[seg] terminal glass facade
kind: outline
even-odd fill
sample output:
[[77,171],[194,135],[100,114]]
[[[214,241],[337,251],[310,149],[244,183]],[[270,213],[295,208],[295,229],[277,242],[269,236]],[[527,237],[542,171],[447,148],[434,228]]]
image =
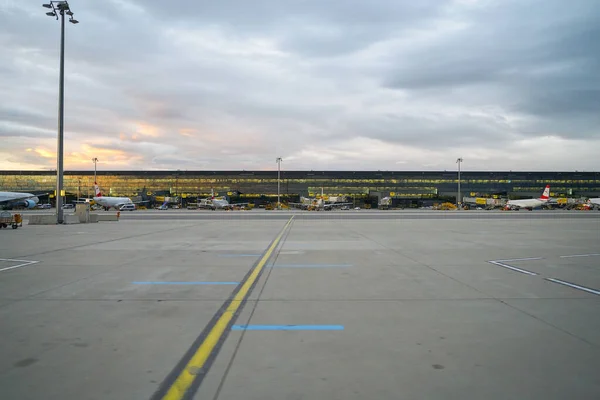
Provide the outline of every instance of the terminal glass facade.
[[[457,193],[458,176],[456,171],[424,172],[394,171],[281,171],[280,192],[284,199],[296,199],[300,196],[326,195],[360,199],[361,198],[389,196],[400,199],[434,199],[455,197]],[[118,196],[178,196],[184,198],[207,197],[213,190],[217,196],[227,195],[233,198],[272,198],[277,196],[277,171],[102,171],[97,173],[97,181],[103,195]],[[600,197],[600,172],[480,172],[462,171],[461,176],[461,196],[508,197],[513,198],[539,196],[547,184],[551,185],[552,196],[580,197]],[[54,193],[57,174],[53,171],[0,171],[0,191],[21,191],[34,193],[49,192]],[[65,171],[64,186],[67,196],[76,197],[90,197],[94,195],[94,171]]]

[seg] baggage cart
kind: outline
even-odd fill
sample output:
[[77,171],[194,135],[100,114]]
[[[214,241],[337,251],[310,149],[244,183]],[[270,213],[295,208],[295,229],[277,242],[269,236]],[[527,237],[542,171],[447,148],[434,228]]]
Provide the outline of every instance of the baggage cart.
[[9,212],[0,212],[0,228],[8,228],[9,225],[13,228],[11,229],[16,229],[20,226],[22,226],[22,215],[20,214],[14,214],[14,215]]

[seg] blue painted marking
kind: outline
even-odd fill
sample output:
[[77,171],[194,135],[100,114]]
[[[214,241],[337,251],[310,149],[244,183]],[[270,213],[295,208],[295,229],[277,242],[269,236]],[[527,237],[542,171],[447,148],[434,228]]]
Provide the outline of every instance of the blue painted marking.
[[231,329],[236,331],[245,330],[266,330],[270,331],[281,330],[291,330],[295,331],[302,330],[344,330],[344,325],[233,325]]
[[158,285],[236,285],[240,282],[224,282],[214,281],[216,282],[208,281],[181,281],[179,282],[175,281],[171,282],[165,281],[139,281],[135,282],[132,282],[132,284]]
[[261,254],[220,254],[219,257],[257,257],[261,256]]
[[272,267],[293,268],[317,268],[338,267],[350,267],[353,265],[351,264],[277,264]]

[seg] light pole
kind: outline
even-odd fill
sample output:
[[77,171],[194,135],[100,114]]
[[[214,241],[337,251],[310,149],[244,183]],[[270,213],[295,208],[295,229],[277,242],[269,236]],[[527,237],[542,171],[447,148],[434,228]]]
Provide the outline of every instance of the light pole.
[[61,33],[60,56],[59,89],[58,124],[57,157],[57,171],[56,194],[57,223],[62,225],[63,221],[62,198],[63,176],[63,157],[64,99],[64,48],[65,26],[65,14],[69,16],[69,22],[76,24],[79,22],[73,18],[73,13],[70,9],[69,5],[67,1],[51,1],[47,4],[43,4],[44,8],[53,9],[45,15],[58,18],[59,13],[61,17]]
[[181,201],[181,197],[178,198],[178,180],[180,172],[179,168],[176,173],[176,179],[175,192],[175,196],[177,200],[177,204],[180,206],[181,206],[180,201]]
[[278,170],[277,189],[277,209],[281,209],[280,198],[280,168],[282,159],[283,158],[279,157],[275,160],[278,164]]
[[97,162],[99,161],[98,158],[94,157],[92,160],[94,163],[94,184],[97,184],[96,176],[97,172],[96,173],[97,167]]
[[458,163],[458,185],[457,204],[457,208],[460,209],[462,201],[461,200],[461,164],[463,161],[462,157],[457,159],[456,163]]

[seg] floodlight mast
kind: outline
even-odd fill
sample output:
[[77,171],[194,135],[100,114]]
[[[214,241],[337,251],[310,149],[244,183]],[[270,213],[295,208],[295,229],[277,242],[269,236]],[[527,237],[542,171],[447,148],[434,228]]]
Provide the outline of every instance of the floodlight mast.
[[455,161],[458,165],[458,184],[457,203],[457,209],[461,209],[462,208],[461,189],[461,162],[462,164],[464,158],[460,157]]
[[62,199],[63,185],[63,177],[64,173],[63,169],[64,137],[64,56],[65,22],[65,14],[69,16],[69,22],[76,24],[80,22],[74,18],[73,14],[67,1],[51,1],[42,6],[53,11],[47,12],[46,15],[54,17],[58,20],[60,14],[61,24],[60,61],[59,84],[58,128],[57,149],[57,170],[56,193],[56,208],[57,224],[63,224],[63,203]]
[[281,209],[280,196],[280,180],[281,164],[282,158],[280,157],[279,156],[276,160],[276,161],[278,165],[278,169],[277,188],[277,209],[279,210]]

